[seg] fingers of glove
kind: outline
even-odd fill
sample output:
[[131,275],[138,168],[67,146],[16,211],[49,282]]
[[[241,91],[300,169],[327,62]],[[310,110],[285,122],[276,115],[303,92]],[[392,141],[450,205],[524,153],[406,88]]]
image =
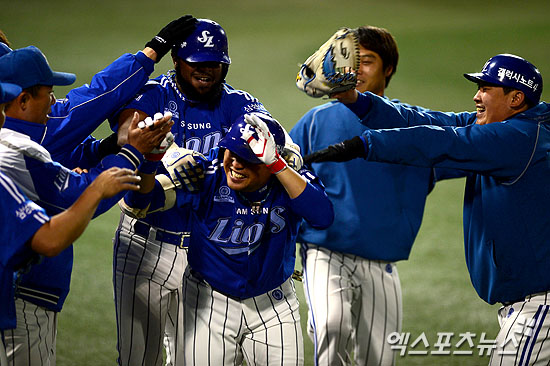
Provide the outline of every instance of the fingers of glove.
[[188,164],[178,166],[174,171],[174,173],[181,184],[183,188],[190,192],[195,192],[199,190],[202,182],[204,180],[204,176],[202,168]]

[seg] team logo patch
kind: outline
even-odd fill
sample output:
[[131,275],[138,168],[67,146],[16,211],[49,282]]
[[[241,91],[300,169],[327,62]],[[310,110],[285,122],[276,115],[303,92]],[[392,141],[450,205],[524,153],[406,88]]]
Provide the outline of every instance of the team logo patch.
[[271,295],[274,299],[278,301],[282,299],[283,297],[283,293],[280,289],[276,289],[272,291]]
[[219,189],[219,195],[214,196],[214,199],[213,197],[214,202],[219,202],[234,203],[234,198],[230,196],[230,191],[229,187],[225,186],[221,186]]
[[391,274],[393,271],[392,265],[388,263],[385,268],[386,272]]

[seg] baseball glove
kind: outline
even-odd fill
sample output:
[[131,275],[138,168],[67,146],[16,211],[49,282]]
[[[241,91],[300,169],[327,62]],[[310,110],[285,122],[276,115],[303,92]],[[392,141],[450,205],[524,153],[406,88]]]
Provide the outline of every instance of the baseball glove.
[[341,28],[311,56],[307,59],[300,69],[297,76],[296,83],[297,87],[308,95],[317,98],[355,88],[357,79],[355,71],[359,68],[359,42],[355,31],[348,28]]

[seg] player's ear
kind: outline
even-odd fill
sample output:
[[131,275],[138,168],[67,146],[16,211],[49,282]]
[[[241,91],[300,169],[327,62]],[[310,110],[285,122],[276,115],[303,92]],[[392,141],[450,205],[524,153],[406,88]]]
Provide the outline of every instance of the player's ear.
[[512,97],[510,102],[510,106],[513,108],[518,108],[522,107],[525,102],[525,96],[523,92],[519,90],[513,90],[512,93]]

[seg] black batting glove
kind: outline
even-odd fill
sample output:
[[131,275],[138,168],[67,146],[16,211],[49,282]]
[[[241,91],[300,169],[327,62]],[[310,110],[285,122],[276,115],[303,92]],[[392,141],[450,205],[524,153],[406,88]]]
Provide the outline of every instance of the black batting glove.
[[324,162],[328,161],[335,162],[345,162],[359,157],[366,158],[367,154],[367,149],[362,139],[358,136],[351,139],[329,146],[325,149],[317,151],[305,156],[303,160],[305,164],[310,164],[316,162]]
[[196,29],[197,19],[190,15],[186,15],[169,23],[150,41],[144,47],[151,47],[157,54],[157,62],[174,46],[176,42],[187,38]]
[[113,154],[117,154],[121,149],[117,142],[118,142],[118,137],[116,132],[115,132],[100,141],[98,148],[98,152],[100,159],[102,159],[107,156]]

